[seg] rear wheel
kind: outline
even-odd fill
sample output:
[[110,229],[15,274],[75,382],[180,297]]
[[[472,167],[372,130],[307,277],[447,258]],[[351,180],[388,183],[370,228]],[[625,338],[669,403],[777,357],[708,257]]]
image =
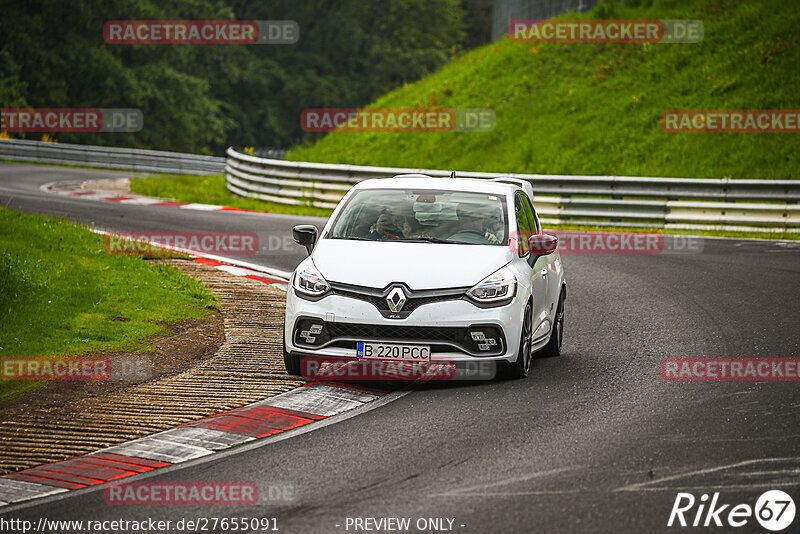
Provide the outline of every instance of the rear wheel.
[[300,356],[295,355],[291,354],[286,351],[285,340],[285,336],[282,344],[284,361],[285,368],[287,373],[291,375],[300,376],[301,372],[300,365],[301,367],[301,360]]
[[517,379],[526,378],[529,374],[532,357],[531,353],[532,339],[532,308],[529,303],[526,307],[522,327],[522,332],[518,351],[517,360],[513,363],[504,363],[502,369],[502,377],[508,379]]
[[548,342],[537,354],[537,356],[546,357],[556,357],[561,355],[563,339],[565,295],[565,291],[562,289],[557,308],[553,329],[554,329]]

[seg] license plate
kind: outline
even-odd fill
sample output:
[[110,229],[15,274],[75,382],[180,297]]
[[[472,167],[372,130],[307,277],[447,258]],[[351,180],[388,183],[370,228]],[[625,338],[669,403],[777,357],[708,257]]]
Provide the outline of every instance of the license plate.
[[389,344],[377,343],[357,342],[357,357],[361,358],[376,359],[406,360],[417,361],[429,361],[431,356],[430,346],[403,344]]

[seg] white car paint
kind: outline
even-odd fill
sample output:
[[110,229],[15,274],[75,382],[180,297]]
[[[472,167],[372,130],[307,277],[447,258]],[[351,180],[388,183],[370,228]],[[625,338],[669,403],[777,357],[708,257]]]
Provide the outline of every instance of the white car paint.
[[[421,305],[404,318],[387,318],[369,301],[331,292],[320,298],[308,299],[291,284],[288,290],[284,331],[286,352],[295,356],[356,357],[355,348],[331,345],[321,348],[300,347],[296,342],[295,327],[298,317],[309,317],[333,323],[397,326],[466,326],[490,323],[503,329],[506,349],[500,354],[489,356],[468,354],[458,350],[441,352],[436,355],[459,361],[491,360],[515,362],[518,356],[524,311],[527,303],[532,302],[533,320],[532,353],[544,347],[550,339],[559,297],[565,284],[564,272],[558,252],[537,256],[533,265],[529,265],[529,255],[520,256],[515,247],[491,245],[424,243],[382,241],[353,241],[330,238],[332,226],[350,198],[359,191],[369,189],[404,189],[472,192],[505,197],[510,235],[516,236],[518,232],[514,198],[519,195],[530,196],[520,184],[468,179],[434,178],[423,175],[404,175],[392,178],[367,180],[356,185],[344,197],[320,233],[311,255],[300,264],[293,274],[292,281],[310,265],[330,284],[344,284],[374,291],[388,290],[394,284],[402,284],[413,291],[472,287],[505,265],[513,272],[517,282],[516,294],[508,303],[497,307],[480,307],[466,297],[459,300],[445,300]],[[364,341],[393,341],[370,338]]]

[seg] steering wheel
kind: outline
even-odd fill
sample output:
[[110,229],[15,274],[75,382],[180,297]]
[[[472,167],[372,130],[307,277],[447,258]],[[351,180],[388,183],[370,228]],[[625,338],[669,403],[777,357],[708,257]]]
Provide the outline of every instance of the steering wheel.
[[[459,236],[464,236],[465,242],[470,243],[475,243],[482,244],[487,243],[490,241],[485,237],[485,233],[478,230],[472,229],[464,229],[450,236],[450,240],[458,241]],[[475,239],[471,236],[475,236],[479,237],[480,241],[472,240]]]
[[474,229],[463,229],[465,230],[461,230],[455,234],[453,235],[456,235],[464,233],[473,233],[480,236],[485,239],[485,233],[481,231]]

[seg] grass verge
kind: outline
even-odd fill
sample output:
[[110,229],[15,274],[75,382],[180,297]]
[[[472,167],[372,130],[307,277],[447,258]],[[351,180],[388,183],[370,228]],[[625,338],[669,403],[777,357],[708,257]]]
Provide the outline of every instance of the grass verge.
[[[92,232],[88,228],[62,219],[26,214],[0,207],[0,356],[71,356],[109,350],[153,350],[142,340],[167,333],[161,324],[186,319],[204,319],[217,305],[216,297],[198,281],[182,274],[176,267],[149,263],[139,256],[109,255],[103,249],[103,237]],[[0,400],[40,387],[41,382],[0,381]]]

